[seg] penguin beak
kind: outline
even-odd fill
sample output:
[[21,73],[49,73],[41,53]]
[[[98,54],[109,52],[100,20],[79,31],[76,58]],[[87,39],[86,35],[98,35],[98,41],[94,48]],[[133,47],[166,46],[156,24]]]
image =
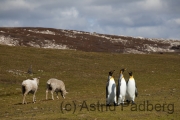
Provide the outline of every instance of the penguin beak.
[[115,70],[113,70],[112,73],[113,74]]

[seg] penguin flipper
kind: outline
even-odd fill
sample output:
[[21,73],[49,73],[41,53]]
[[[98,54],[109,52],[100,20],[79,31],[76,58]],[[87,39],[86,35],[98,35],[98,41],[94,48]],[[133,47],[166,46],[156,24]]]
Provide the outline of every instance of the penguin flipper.
[[120,78],[118,81],[117,90],[117,98],[120,94],[121,82]]
[[137,98],[138,94],[137,85],[135,91],[135,95]]
[[118,97],[120,94],[121,82],[121,80],[119,78],[118,85]]
[[108,93],[109,95],[108,90],[108,85],[107,83],[106,90],[106,98],[108,98]]
[[129,81],[129,80],[127,80],[126,83],[127,86]]

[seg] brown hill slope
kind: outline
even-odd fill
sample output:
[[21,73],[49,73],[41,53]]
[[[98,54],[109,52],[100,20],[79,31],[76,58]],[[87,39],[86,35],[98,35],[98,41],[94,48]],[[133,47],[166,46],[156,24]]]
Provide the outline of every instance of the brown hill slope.
[[91,52],[99,52],[132,53],[136,53],[140,54],[152,52],[180,52],[180,40],[165,40],[153,39],[138,37],[137,38],[133,37],[124,36],[112,35],[93,33],[81,31],[71,30],[67,30],[48,28],[40,28],[20,27],[4,28],[0,27],[0,44],[8,45],[13,46],[19,46],[36,47],[43,48],[64,49],[71,49],[84,51]]

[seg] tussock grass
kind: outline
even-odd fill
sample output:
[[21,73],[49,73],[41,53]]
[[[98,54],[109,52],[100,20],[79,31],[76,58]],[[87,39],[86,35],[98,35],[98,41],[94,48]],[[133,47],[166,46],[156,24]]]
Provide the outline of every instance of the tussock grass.
[[[180,119],[180,106],[179,102],[180,94],[180,57],[177,53],[153,54],[138,55],[130,54],[99,53],[66,50],[62,50],[42,49],[23,47],[9,47],[0,45],[0,61],[1,65],[0,68],[0,119],[75,119],[95,119],[99,120],[106,119],[158,119],[162,120],[167,119]],[[105,89],[108,73],[110,70],[115,69],[114,77],[117,84],[117,82],[119,75],[119,70],[122,68],[127,68],[127,71],[133,71],[135,80],[138,87],[139,96],[135,100],[137,106],[120,106],[107,108],[102,104],[105,104]],[[46,81],[50,78],[55,78],[63,80],[66,86],[66,90],[69,92],[66,96],[65,100],[60,96],[59,100],[45,100]],[[21,104],[22,100],[21,85],[22,81],[28,78],[32,78],[33,77],[40,77],[40,84],[36,95],[37,101],[34,105],[32,102],[32,94],[30,94],[26,97],[28,104],[24,105]],[[31,64],[34,75],[30,75],[26,73]],[[152,104],[154,108],[150,112],[147,109],[147,100],[148,104]],[[124,74],[126,81],[129,76],[126,71]],[[162,106],[156,110],[155,107],[158,104]],[[146,107],[143,111],[143,106],[144,102]],[[50,92],[49,94],[49,99],[51,98]],[[151,109],[151,105],[148,108]]]

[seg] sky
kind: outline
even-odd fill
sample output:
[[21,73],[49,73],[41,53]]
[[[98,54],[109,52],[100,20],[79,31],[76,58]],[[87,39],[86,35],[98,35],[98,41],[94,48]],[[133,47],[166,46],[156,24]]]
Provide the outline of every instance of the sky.
[[0,27],[44,27],[62,29],[77,30],[89,32],[93,32],[105,34],[118,35],[137,37],[153,38],[172,39],[180,40],[180,0],[0,0]]

